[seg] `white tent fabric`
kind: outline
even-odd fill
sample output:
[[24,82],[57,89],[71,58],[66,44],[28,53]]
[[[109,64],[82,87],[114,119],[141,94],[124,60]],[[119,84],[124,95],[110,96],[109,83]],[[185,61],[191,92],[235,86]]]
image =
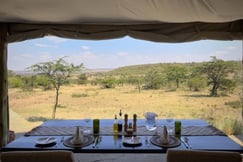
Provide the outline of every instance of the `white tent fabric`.
[[243,0],[1,0],[0,11],[0,22],[37,23],[82,24],[86,23],[93,24],[144,24],[159,22],[179,23],[192,22],[226,22],[238,20],[243,18]]
[[21,41],[34,38],[39,38],[48,35],[52,35],[74,39],[90,39],[97,40],[119,38],[127,35],[134,38],[160,42],[185,42],[205,39],[224,40],[242,40],[243,30],[243,0],[67,0],[17,0],[1,0],[0,11],[0,22],[4,23],[8,25],[8,33],[7,42]]

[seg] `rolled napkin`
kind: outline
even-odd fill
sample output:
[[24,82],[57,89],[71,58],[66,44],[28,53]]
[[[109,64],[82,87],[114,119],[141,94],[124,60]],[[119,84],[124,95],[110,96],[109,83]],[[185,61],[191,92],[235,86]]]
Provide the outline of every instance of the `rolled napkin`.
[[80,132],[79,127],[78,125],[76,128],[76,132],[72,141],[74,145],[75,144],[82,144],[83,140],[83,131],[81,130]]
[[145,118],[148,119],[156,119],[154,118],[158,116],[156,113],[152,112],[146,112],[145,114]]
[[167,128],[165,125],[163,128],[163,132],[161,134],[161,143],[167,145],[165,144],[169,144],[169,135],[167,129]]

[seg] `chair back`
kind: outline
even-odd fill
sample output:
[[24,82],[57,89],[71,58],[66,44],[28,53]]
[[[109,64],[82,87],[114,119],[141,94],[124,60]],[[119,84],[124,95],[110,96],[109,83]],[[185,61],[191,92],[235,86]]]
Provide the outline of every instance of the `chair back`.
[[74,156],[72,152],[68,151],[60,150],[62,151],[18,151],[2,152],[1,158],[1,162],[75,162],[75,160]]
[[217,151],[201,151],[183,150],[168,150],[167,153],[167,162],[242,162],[242,158],[240,154],[240,153],[235,152]]

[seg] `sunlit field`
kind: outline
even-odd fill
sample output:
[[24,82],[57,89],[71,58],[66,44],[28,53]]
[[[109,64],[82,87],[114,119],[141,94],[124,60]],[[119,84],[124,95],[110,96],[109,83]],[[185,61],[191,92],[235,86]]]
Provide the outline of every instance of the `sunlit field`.
[[[208,91],[202,92],[195,92],[179,89],[175,91],[155,90],[143,90],[140,92],[133,86],[128,85],[118,86],[115,88],[107,89],[103,89],[99,86],[83,85],[74,85],[61,86],[59,104],[56,114],[56,119],[79,119],[88,118],[113,119],[115,114],[118,114],[121,109],[124,115],[126,112],[131,118],[134,113],[138,114],[138,118],[144,118],[144,113],[149,111],[158,113],[158,118],[190,119],[204,119],[213,124],[220,129],[224,130],[226,133],[230,134],[239,132],[241,120],[241,108],[232,106],[232,104],[239,102],[240,98],[237,92],[234,94],[229,94],[228,96],[214,97],[208,97]],[[44,91],[40,89],[34,89],[34,91],[23,91],[19,89],[10,88],[9,91],[9,104],[10,109],[18,114],[26,120],[33,126],[38,125],[45,120],[51,119],[55,96],[55,90]]]

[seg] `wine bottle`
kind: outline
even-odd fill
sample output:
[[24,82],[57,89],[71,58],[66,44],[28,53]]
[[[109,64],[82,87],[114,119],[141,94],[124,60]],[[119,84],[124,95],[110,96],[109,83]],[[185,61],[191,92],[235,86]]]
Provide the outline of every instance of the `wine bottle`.
[[122,114],[121,109],[119,113],[118,126],[118,132],[122,132],[122,126],[123,128],[122,119]]
[[114,133],[117,133],[118,131],[118,124],[117,115],[115,115],[114,124],[113,125],[113,129]]

